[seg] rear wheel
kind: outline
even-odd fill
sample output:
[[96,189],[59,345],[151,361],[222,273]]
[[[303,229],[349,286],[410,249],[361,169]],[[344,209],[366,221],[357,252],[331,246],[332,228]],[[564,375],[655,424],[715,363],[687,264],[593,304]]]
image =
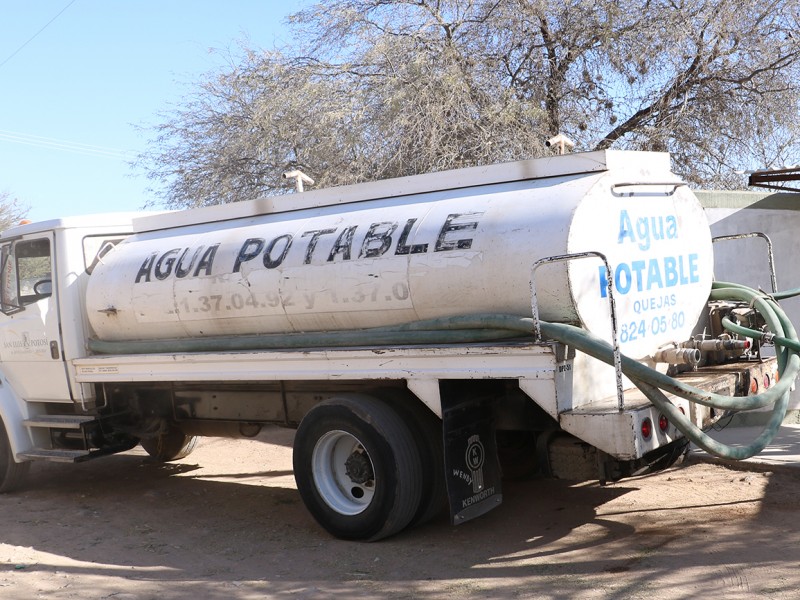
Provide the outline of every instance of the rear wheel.
[[303,419],[295,437],[293,458],[295,478],[299,492],[308,510],[322,527],[338,538],[375,541],[397,533],[412,521],[420,504],[423,484],[421,458],[412,433],[405,419],[380,400],[369,396],[354,395],[330,399],[314,407]]
[[410,525],[424,524],[443,512],[447,505],[447,493],[445,477],[442,421],[430,409],[425,406],[412,394],[396,389],[381,390],[380,396],[391,401],[391,405],[405,418],[414,436],[423,466],[422,479],[422,497],[420,505]]
[[143,438],[140,443],[142,447],[152,458],[161,462],[167,462],[184,458],[190,454],[195,448],[199,440],[198,436],[192,436],[184,434],[180,429],[171,424],[166,430],[153,437]]
[[30,468],[30,462],[17,463],[14,459],[10,443],[2,420],[0,420],[0,493],[10,492],[20,487],[26,476]]

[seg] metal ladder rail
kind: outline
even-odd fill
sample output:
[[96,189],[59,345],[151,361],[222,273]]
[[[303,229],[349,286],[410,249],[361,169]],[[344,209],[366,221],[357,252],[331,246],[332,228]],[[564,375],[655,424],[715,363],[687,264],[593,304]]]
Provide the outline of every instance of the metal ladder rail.
[[534,325],[534,336],[536,341],[541,341],[542,336],[535,282],[535,273],[538,268],[546,264],[589,258],[600,258],[605,266],[607,282],[607,292],[610,308],[612,335],[612,342],[616,383],[618,411],[624,412],[624,395],[622,379],[621,358],[619,346],[616,310],[616,304],[613,294],[613,274],[605,254],[595,251],[579,252],[547,257],[537,260],[532,267],[530,284],[531,292],[531,306]]

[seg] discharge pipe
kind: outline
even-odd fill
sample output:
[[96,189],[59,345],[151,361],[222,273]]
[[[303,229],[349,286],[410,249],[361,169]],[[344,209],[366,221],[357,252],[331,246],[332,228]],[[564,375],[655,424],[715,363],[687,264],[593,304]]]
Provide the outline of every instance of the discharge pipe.
[[729,337],[722,337],[716,339],[692,340],[684,343],[681,347],[690,348],[695,348],[701,352],[736,351],[742,352],[751,348],[751,342],[748,340],[743,340],[733,339]]
[[658,350],[653,356],[654,362],[662,363],[697,366],[701,359],[701,350],[694,348],[688,348],[669,347]]

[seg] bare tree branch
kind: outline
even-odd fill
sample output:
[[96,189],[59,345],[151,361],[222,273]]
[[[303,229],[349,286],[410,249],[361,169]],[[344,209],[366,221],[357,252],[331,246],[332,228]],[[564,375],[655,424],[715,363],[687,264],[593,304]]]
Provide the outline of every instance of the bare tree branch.
[[279,175],[289,167],[302,166],[322,187],[464,166],[533,157],[548,153],[542,142],[559,131],[574,139],[578,149],[628,148],[672,151],[677,170],[692,181],[706,185],[737,185],[732,169],[767,165],[772,161],[800,162],[800,5],[794,0],[540,0],[334,0],[309,7],[290,18],[289,24],[298,42],[283,52],[247,48],[227,68],[205,77],[182,106],[166,114],[139,162],[167,206],[178,207],[224,203],[288,190]]

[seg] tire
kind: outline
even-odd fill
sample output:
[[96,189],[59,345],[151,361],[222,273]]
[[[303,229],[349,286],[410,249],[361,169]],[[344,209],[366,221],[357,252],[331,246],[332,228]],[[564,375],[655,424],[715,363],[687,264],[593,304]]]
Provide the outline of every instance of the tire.
[[30,462],[25,462],[19,463],[15,462],[10,444],[5,428],[4,423],[0,419],[0,493],[4,493],[13,491],[21,486],[30,468]]
[[315,406],[303,419],[295,436],[293,462],[295,478],[301,498],[316,521],[331,534],[341,539],[376,541],[397,533],[407,526],[418,512],[422,493],[422,464],[417,446],[405,419],[383,402],[370,396],[353,395],[329,399]]
[[160,462],[168,462],[181,459],[187,457],[195,448],[199,440],[199,437],[184,434],[181,430],[173,425],[170,425],[167,431],[156,436],[142,439],[140,443],[142,447],[148,454],[152,458]]
[[420,506],[408,526],[420,525],[428,522],[443,512],[447,507],[447,493],[445,476],[443,434],[442,421],[416,397],[412,394],[398,389],[379,390],[378,395],[390,402],[392,407],[397,410],[406,421],[414,436],[423,466],[422,477],[422,494]]

